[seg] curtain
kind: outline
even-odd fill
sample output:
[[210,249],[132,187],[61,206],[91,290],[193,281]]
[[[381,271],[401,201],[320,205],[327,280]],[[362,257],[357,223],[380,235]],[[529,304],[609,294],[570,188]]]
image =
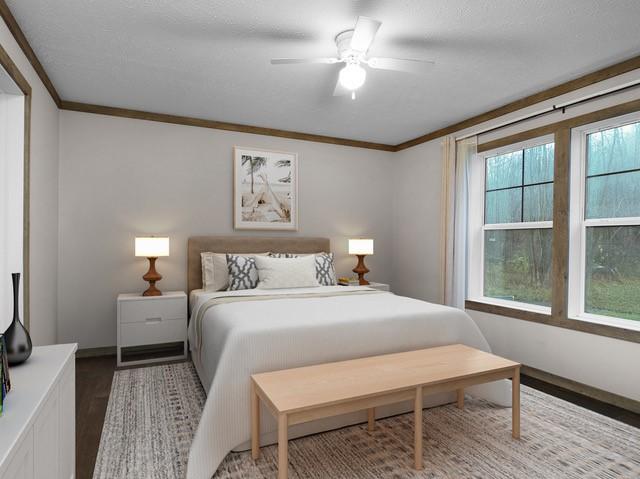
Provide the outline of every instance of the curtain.
[[444,288],[444,303],[448,305],[463,309],[467,290],[467,231],[468,209],[469,166],[477,152],[477,137],[473,136],[456,142],[452,137],[447,137],[443,143],[444,179],[443,191],[445,208],[443,225],[444,239],[444,265],[443,272]]

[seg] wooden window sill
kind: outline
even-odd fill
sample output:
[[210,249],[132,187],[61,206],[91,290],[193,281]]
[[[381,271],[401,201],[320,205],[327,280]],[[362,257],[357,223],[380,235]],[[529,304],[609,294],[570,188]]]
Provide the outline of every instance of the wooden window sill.
[[570,319],[566,317],[558,317],[551,314],[548,314],[476,301],[467,300],[465,303],[465,309],[476,311],[533,322],[603,336],[627,341],[631,342],[640,343],[640,331],[593,322],[589,322],[576,319]]

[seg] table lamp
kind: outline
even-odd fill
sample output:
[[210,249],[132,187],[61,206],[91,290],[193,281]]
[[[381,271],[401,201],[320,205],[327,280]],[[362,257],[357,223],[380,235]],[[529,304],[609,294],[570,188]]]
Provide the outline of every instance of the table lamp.
[[370,271],[364,264],[364,257],[367,255],[372,255],[374,251],[373,243],[373,239],[349,239],[348,244],[348,253],[351,255],[356,255],[358,258],[358,262],[356,266],[352,271],[358,275],[360,285],[368,285],[369,283],[363,276]]
[[156,288],[155,283],[161,280],[162,276],[155,270],[155,263],[158,257],[163,256],[169,256],[169,237],[135,237],[135,257],[146,257],[149,261],[149,269],[143,277],[145,281],[149,282],[150,286],[147,290],[143,292],[143,296],[161,296],[162,292]]

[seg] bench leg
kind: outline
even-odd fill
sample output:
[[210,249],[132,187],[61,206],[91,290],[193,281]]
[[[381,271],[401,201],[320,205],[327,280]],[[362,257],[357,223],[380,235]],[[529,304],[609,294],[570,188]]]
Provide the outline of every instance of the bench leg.
[[457,407],[460,409],[464,409],[464,389],[462,388],[457,390]]
[[278,417],[278,479],[287,479],[288,475],[288,422],[286,414],[280,414]]
[[251,415],[252,433],[251,437],[252,457],[254,460],[258,459],[260,452],[259,436],[260,434],[260,402],[253,381],[251,384]]
[[512,380],[512,434],[513,438],[518,439],[520,438],[520,368],[516,366]]
[[375,424],[375,408],[369,408],[368,411],[368,431],[372,432],[373,430],[374,432]]
[[414,407],[415,412],[414,441],[415,465],[415,469],[419,470],[423,469],[423,462],[422,458],[423,448],[422,426],[423,412],[423,400],[422,387],[420,386],[416,388]]

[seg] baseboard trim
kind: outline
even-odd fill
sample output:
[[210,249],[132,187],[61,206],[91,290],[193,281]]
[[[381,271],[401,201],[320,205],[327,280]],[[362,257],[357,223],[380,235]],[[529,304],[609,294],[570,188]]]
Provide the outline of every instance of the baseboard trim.
[[640,402],[632,399],[572,380],[544,371],[529,366],[523,365],[521,369],[522,374],[548,383],[591,398],[635,413],[640,414]]

